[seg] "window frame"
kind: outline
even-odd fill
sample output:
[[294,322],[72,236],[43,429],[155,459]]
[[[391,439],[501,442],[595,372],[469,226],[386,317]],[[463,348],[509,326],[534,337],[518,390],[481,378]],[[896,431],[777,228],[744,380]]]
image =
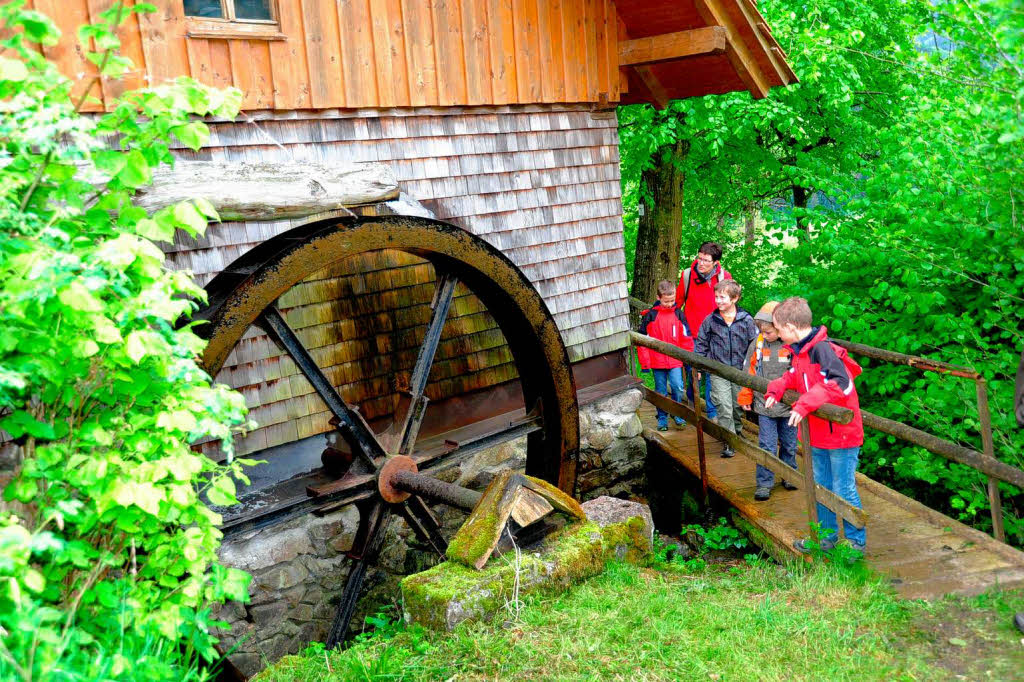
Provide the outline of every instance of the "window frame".
[[[280,31],[280,18],[278,0],[269,0],[272,20],[256,19],[238,19],[235,15],[235,0],[219,0],[224,18],[202,17],[185,15],[187,38],[225,39],[274,40],[286,40],[287,36]],[[182,1],[182,10],[184,13],[184,1]]]

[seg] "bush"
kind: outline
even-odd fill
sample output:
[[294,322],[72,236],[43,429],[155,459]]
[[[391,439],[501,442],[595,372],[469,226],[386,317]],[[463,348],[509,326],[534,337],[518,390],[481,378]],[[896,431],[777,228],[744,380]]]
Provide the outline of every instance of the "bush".
[[[231,504],[244,460],[230,460],[231,429],[244,421],[242,396],[212,382],[195,361],[204,344],[189,328],[174,325],[204,294],[187,273],[169,271],[154,240],[169,241],[178,227],[197,235],[216,214],[205,200],[184,203],[148,215],[130,203],[135,190],[150,181],[153,167],[174,161],[168,149],[172,136],[194,149],[206,141],[208,129],[192,115],[235,116],[241,94],[210,90],[189,79],[123,95],[109,113],[88,117],[78,114],[87,97],[72,98],[72,83],[42,58],[35,44],[55,44],[58,34],[51,20],[16,1],[0,6],[4,54],[0,59],[0,139],[3,145],[0,200],[0,426],[18,445],[0,516],[0,679],[190,679],[204,676],[203,662],[214,658],[210,603],[247,598],[248,575],[217,564],[220,516],[202,503]],[[128,13],[119,3],[102,14],[103,22],[79,31],[89,58],[105,76],[119,77],[131,64],[117,55],[114,28]],[[203,436],[223,439],[229,464],[217,465],[188,446]]]

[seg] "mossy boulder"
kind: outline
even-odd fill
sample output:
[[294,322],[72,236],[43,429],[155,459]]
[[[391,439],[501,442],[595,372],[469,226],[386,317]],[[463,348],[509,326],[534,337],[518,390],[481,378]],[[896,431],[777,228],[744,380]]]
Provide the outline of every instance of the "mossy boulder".
[[[519,580],[519,595],[541,592],[560,592],[575,583],[602,572],[607,561],[617,559],[639,563],[646,561],[652,552],[650,515],[645,505],[635,504],[634,513],[610,523],[607,516],[566,526],[544,540],[539,547],[521,553],[517,566],[514,552],[492,557],[481,571],[450,561],[402,579],[401,586],[406,621],[437,629],[450,630],[460,623],[469,620],[490,621],[497,615],[507,611],[507,604],[513,601],[517,572]],[[599,498],[584,505],[584,510],[599,500],[611,498]]]

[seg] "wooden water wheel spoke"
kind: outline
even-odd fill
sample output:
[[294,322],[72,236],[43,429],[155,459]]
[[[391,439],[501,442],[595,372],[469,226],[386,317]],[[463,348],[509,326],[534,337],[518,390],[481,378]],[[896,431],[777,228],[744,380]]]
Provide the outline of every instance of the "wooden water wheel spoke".
[[420,425],[425,415],[428,400],[424,394],[445,323],[453,300],[458,280],[452,273],[439,271],[434,295],[431,305],[432,313],[409,380],[408,391],[400,393],[399,402],[395,412],[392,426],[381,438],[389,454],[409,454],[413,451]]
[[376,561],[381,550],[391,516],[391,506],[378,499],[365,516],[366,520],[361,533],[362,543],[350,553],[350,569],[342,595],[338,604],[326,644],[329,649],[334,648],[344,640],[361,593],[368,566]]
[[400,511],[408,524],[422,541],[431,547],[437,555],[443,558],[447,549],[447,542],[441,533],[440,525],[427,505],[419,496],[413,495],[401,505]]
[[338,427],[345,439],[349,441],[356,453],[371,470],[376,470],[386,454],[375,435],[358,412],[348,405],[334,387],[275,306],[271,304],[261,313],[260,324],[292,358],[301,371],[338,421]]

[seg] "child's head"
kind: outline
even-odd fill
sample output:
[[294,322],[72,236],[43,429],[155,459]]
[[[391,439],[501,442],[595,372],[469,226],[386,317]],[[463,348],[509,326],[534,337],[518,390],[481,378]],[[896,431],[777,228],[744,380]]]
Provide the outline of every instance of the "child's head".
[[768,301],[762,306],[754,317],[754,320],[765,341],[772,343],[779,339],[778,331],[774,325],[773,320],[773,312],[779,306],[779,301]]
[[657,289],[658,293],[658,299],[662,306],[670,308],[674,307],[676,295],[676,288],[674,284],[668,280],[663,280],[659,282]]
[[699,248],[696,260],[697,268],[701,274],[706,275],[710,273],[721,258],[723,253],[720,245],[714,242],[704,242]]
[[724,313],[734,309],[736,304],[740,298],[742,293],[742,288],[738,283],[731,279],[725,279],[716,284],[714,289],[715,295],[715,302],[719,311]]
[[796,343],[806,336],[810,331],[813,321],[812,314],[806,299],[799,297],[792,297],[783,301],[774,311],[773,316],[774,324],[779,333],[779,337],[787,344]]

